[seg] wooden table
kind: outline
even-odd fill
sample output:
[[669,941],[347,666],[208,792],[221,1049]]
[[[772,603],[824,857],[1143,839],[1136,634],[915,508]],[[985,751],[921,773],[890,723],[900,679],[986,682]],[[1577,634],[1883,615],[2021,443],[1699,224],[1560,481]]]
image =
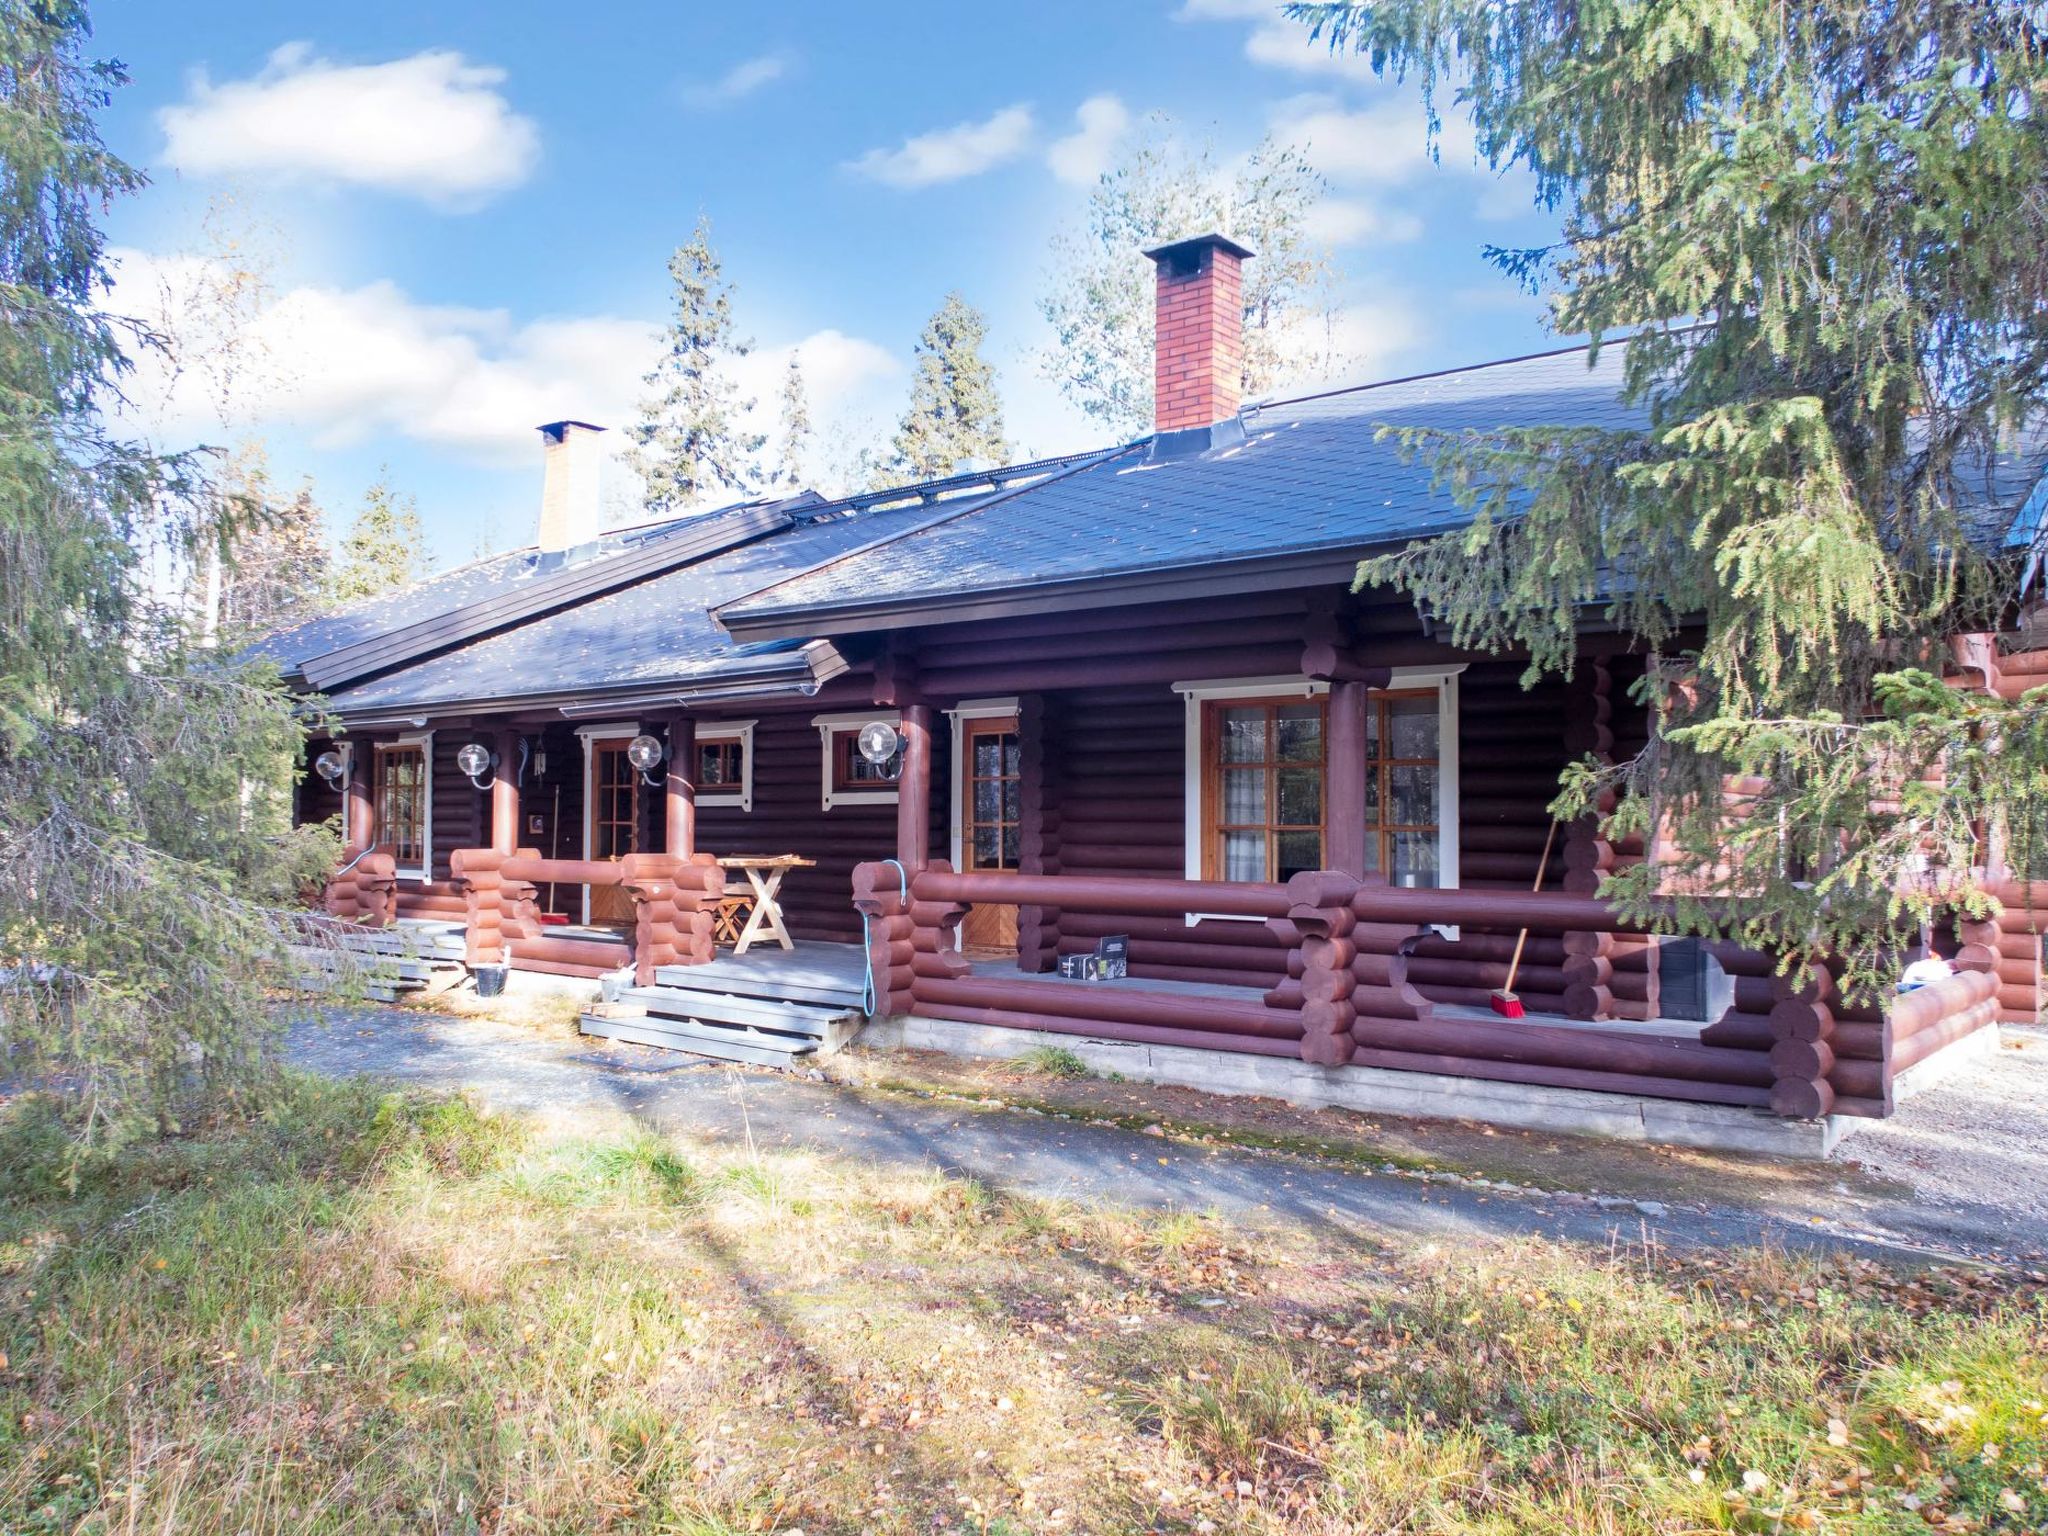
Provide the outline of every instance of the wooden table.
[[716,860],[722,867],[744,871],[753,892],[753,908],[733,947],[733,954],[742,956],[759,937],[772,937],[786,950],[793,950],[794,945],[784,923],[778,895],[783,878],[790,869],[815,866],[816,861],[793,854],[772,856],[731,855]]

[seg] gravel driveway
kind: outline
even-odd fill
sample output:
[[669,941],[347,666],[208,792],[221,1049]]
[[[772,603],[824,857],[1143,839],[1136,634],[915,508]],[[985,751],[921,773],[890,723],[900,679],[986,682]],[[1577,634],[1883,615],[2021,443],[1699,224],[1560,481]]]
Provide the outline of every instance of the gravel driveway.
[[[861,1089],[793,1074],[734,1070],[674,1053],[541,1034],[506,1025],[375,1006],[332,1010],[291,1027],[285,1053],[295,1065],[333,1077],[360,1074],[470,1091],[491,1107],[550,1115],[622,1115],[657,1129],[718,1142],[750,1142],[968,1174],[997,1190],[1350,1228],[1358,1232],[1456,1237],[1535,1232],[1598,1242],[1658,1239],[1689,1246],[1778,1245],[2025,1260],[2048,1251],[2048,1214],[1986,1202],[1984,1185],[2026,1176],[2039,1203],[2048,1040],[2038,1036],[1988,1070],[2009,1129],[1995,1176],[1962,1172],[1987,1137],[1974,1131],[1978,1089],[1959,1083],[1951,1109],[1929,1093],[1930,1119],[1955,1126],[1945,1137],[1918,1128],[1865,1130],[1845,1145],[1850,1158],[1901,1157],[1904,1146],[1918,1149],[1921,1166],[1887,1171],[1930,1192],[1925,1199],[1859,1178],[1815,1209],[1731,1188],[1725,1178],[1671,1201],[1547,1192],[1447,1173],[1398,1173],[1304,1157],[1167,1142],[1124,1128]],[[1627,1190],[1632,1159],[1656,1150],[1590,1142],[1587,1168],[1609,1189]],[[2015,1062],[2029,1073],[2020,1082],[2004,1069]],[[1756,1181],[1783,1170],[1764,1162]]]
[[1919,1202],[1958,1212],[1970,1212],[1980,1223],[2003,1226],[2016,1240],[2029,1231],[2048,1230],[2048,1029],[2006,1026],[2001,1049],[1937,1087],[1910,1098],[1894,1117],[1860,1128],[1837,1148],[1835,1159],[1911,1189]]

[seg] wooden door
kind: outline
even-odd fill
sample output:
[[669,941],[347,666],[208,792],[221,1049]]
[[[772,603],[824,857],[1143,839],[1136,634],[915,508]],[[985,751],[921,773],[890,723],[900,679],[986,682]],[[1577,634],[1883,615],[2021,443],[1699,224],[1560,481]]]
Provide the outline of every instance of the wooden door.
[[[593,860],[616,860],[637,850],[639,773],[627,759],[628,739],[593,740],[588,779],[588,843],[586,857]],[[589,889],[588,921],[599,924],[630,925],[634,918],[631,898],[618,886],[594,886]]]
[[[1012,716],[964,721],[962,761],[959,771],[962,869],[1015,871],[1018,867],[1018,829],[1020,753],[1017,719]],[[1016,906],[976,903],[961,921],[962,948],[986,954],[1015,954],[1018,935],[1018,914]]]

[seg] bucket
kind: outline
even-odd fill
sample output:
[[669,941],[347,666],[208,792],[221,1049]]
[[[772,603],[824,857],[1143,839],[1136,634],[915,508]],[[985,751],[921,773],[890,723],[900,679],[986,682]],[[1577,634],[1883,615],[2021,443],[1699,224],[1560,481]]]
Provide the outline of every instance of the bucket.
[[479,997],[497,997],[503,994],[509,968],[503,964],[482,964],[473,968],[476,993]]

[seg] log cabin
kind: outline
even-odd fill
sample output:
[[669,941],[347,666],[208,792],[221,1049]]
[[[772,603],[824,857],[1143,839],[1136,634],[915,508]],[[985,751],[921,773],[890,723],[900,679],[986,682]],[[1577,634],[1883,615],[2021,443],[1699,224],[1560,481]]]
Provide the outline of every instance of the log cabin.
[[[796,494],[609,532],[597,528],[598,428],[571,420],[544,426],[544,488],[536,542],[265,641],[293,684],[323,699],[328,732],[309,741],[298,814],[341,824],[346,857],[321,899],[328,914],[465,965],[611,981],[589,1031],[755,1062],[787,1061],[866,1026],[872,1040],[1008,1054],[1053,1037],[1142,1076],[1328,1103],[1709,1144],[1812,1150],[2042,1005],[2041,944],[2027,885],[2010,883],[2005,917],[1952,934],[1953,976],[1882,1006],[1851,1003],[1826,965],[1784,975],[1771,955],[1629,929],[1600,897],[1608,873],[1647,854],[1592,823],[1554,828],[1547,808],[1568,760],[1635,753],[1651,727],[1630,689],[1645,663],[1624,637],[1586,625],[1574,677],[1521,686],[1521,660],[1457,651],[1392,593],[1352,590],[1358,559],[1460,526],[1464,514],[1383,428],[1637,423],[1619,397],[1623,346],[1572,349],[1293,398],[1241,403],[1241,246],[1207,235],[1157,248],[1156,430],[1134,443],[843,499]],[[1987,464],[1975,519],[1996,538],[2037,506],[2048,444]],[[2048,652],[1963,636],[1953,681],[2013,695],[2048,678]],[[731,943],[766,860],[793,949]],[[1504,1018],[1487,1005],[1510,971],[1525,1017]],[[1073,976],[1097,953],[1120,957],[1123,976]]]

